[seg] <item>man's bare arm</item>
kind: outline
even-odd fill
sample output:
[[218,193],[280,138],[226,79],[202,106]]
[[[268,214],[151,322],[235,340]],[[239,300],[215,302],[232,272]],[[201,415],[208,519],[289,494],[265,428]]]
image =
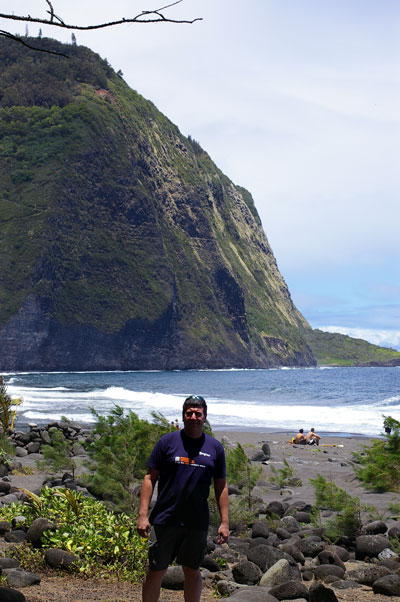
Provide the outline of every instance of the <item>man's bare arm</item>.
[[139,517],[137,527],[139,535],[143,537],[148,537],[150,533],[150,524],[148,518],[148,511],[155,485],[159,476],[159,471],[150,467],[143,480],[141,492],[139,511]]
[[225,478],[220,478],[218,479],[214,479],[214,488],[216,499],[218,506],[221,518],[221,523],[218,530],[218,543],[221,544],[227,542],[229,535],[229,511],[228,492],[228,488],[227,483]]

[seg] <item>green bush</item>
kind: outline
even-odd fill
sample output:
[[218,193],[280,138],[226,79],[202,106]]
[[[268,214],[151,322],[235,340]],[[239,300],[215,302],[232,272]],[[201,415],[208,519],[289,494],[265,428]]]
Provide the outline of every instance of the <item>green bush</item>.
[[386,434],[385,439],[374,440],[370,446],[363,446],[362,451],[354,453],[354,456],[359,465],[353,468],[357,476],[361,481],[364,487],[370,490],[381,492],[392,491],[397,493],[400,492],[400,422],[390,417],[384,417],[384,425],[389,426],[392,430],[391,434]]
[[135,484],[144,477],[147,470],[147,461],[154,446],[160,436],[169,431],[168,421],[156,420],[156,425],[140,418],[130,410],[126,415],[121,407],[116,406],[108,416],[101,416],[93,409],[92,413],[98,419],[93,432],[94,442],[88,446],[88,452],[94,463],[95,472],[87,478],[87,484],[95,493],[110,501],[116,509],[123,511],[130,511],[135,510],[138,504],[138,499],[135,493]]
[[[104,504],[91,498],[86,498],[79,492],[68,490],[43,488],[36,504],[13,503],[0,509],[1,520],[10,520],[19,515],[25,516],[28,527],[38,515],[56,523],[56,531],[46,531],[42,539],[44,550],[50,548],[61,548],[75,554],[80,558],[75,570],[86,575],[109,576],[113,575],[136,582],[141,581],[145,573],[147,557],[147,542],[136,533],[136,517],[121,513],[117,514],[107,510]],[[32,561],[32,556],[26,549],[20,557]]]
[[50,432],[51,441],[51,445],[43,445],[41,449],[44,459],[36,462],[38,468],[52,472],[58,472],[62,470],[71,470],[73,477],[75,473],[75,464],[74,460],[71,456],[72,442],[68,441],[60,430],[56,429]]
[[353,539],[359,534],[362,526],[361,517],[361,511],[367,509],[367,506],[361,504],[359,498],[354,496],[349,495],[346,491],[340,488],[332,481],[327,480],[319,474],[315,479],[310,479],[310,483],[314,486],[316,501],[312,511],[312,520],[314,524],[321,524],[320,510],[331,510],[336,514],[324,523],[324,533],[327,538],[332,541],[338,541],[344,536]]
[[225,448],[226,460],[227,478],[228,482],[241,488],[243,488],[246,492],[248,509],[251,510],[252,504],[251,491],[258,481],[262,472],[262,466],[253,466],[250,460],[247,456],[242,446],[238,442],[234,448]]
[[303,485],[301,479],[296,476],[293,467],[292,468],[284,457],[283,460],[284,468],[278,469],[271,465],[272,476],[270,477],[270,481],[276,484],[281,488],[284,488],[290,486],[295,487]]

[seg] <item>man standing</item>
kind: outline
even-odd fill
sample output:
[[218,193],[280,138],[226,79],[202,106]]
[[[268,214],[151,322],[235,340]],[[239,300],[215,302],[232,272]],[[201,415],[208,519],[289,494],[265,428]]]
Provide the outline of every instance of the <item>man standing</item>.
[[[221,523],[218,530],[218,544],[226,542],[229,534],[228,513],[228,492],[226,480],[225,457],[223,446],[211,436],[202,432],[207,414],[207,404],[202,396],[190,396],[184,402],[182,416],[184,425],[183,429],[166,434],[157,442],[148,462],[148,471],[143,481],[139,510],[138,531],[142,537],[150,536],[149,545],[149,569],[142,590],[143,602],[158,602],[162,579],[169,565],[175,560],[181,565],[185,576],[184,593],[185,602],[199,602],[202,588],[202,580],[199,568],[205,554],[209,519],[208,500],[210,484],[213,479],[216,499],[221,517]],[[148,511],[154,488],[158,480],[158,498],[148,520]]]

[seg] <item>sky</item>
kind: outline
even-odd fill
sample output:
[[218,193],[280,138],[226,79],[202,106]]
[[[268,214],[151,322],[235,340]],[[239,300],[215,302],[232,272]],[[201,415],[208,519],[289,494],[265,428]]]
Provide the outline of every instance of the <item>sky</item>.
[[[115,70],[121,69],[126,82],[158,107],[185,134],[197,140],[228,178],[251,191],[267,236],[296,306],[314,328],[346,334],[400,350],[400,122],[400,1],[394,0],[186,0],[163,12],[168,17],[180,19],[203,18],[192,24],[129,24],[93,32],[75,31],[77,43],[88,46],[108,60]],[[51,0],[56,13],[66,22],[82,25],[135,15],[164,5],[152,0],[85,0]],[[46,0],[20,0],[13,4],[15,14],[46,15]],[[41,26],[43,34],[70,43],[72,32],[31,24],[28,34],[36,36]],[[25,25],[0,19],[0,28],[25,34]],[[0,12],[5,13],[11,3],[0,1]]]

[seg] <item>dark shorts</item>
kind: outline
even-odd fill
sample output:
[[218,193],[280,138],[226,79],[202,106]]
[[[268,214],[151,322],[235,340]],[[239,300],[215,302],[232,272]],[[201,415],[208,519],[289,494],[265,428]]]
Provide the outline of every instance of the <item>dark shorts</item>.
[[181,565],[194,569],[198,569],[205,556],[207,540],[207,531],[190,529],[176,525],[152,525],[149,541],[149,570],[153,571],[164,570],[174,561]]

